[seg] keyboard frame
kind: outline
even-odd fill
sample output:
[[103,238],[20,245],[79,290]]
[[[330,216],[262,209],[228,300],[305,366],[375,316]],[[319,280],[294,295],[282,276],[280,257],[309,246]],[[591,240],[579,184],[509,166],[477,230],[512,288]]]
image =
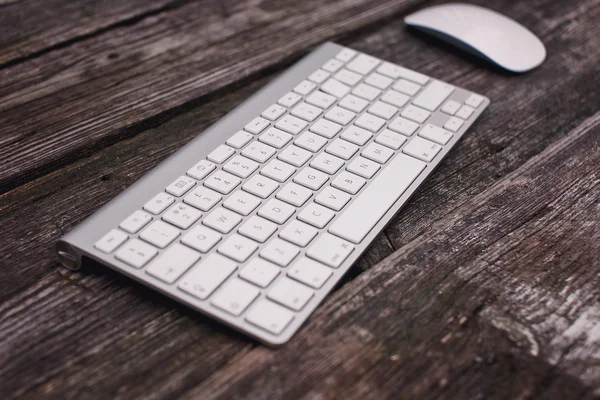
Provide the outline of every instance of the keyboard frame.
[[[186,171],[247,124],[326,62],[345,47],[329,42],[321,45],[263,88],[153,169],[56,242],[55,248],[59,261],[68,269],[78,269],[86,258],[97,261],[192,308],[252,337],[269,346],[276,346],[287,342],[337,284],[343,276],[443,159],[491,102],[483,95],[483,102],[450,141],[409,187],[371,231],[342,264],[320,289],[316,290],[314,298],[300,311],[279,336],[244,321],[247,311],[240,316],[234,316],[209,304],[211,299],[200,300],[178,289],[177,282],[170,284],[152,278],[146,273],[145,268],[136,269],[115,258],[114,253],[106,254],[94,248],[94,243],[112,229],[118,227],[123,220],[155,195],[162,191],[180,175],[185,175]],[[472,92],[455,86],[455,90],[446,100],[456,100],[462,103]],[[428,121],[438,125],[449,117],[438,110],[434,111]],[[223,241],[238,230],[234,229],[231,233],[224,235]],[[309,246],[301,249],[301,257]],[[160,249],[156,257],[167,249]],[[242,179],[242,184],[249,179]]]

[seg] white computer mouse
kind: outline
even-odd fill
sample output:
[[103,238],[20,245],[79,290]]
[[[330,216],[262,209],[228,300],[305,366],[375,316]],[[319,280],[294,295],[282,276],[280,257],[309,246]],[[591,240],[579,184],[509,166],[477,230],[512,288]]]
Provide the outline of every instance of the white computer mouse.
[[529,30],[515,21],[494,11],[478,6],[459,3],[450,3],[424,9],[407,16],[404,21],[409,26],[433,35],[460,48],[494,63],[502,68],[512,72],[520,73],[528,71],[540,65],[546,57],[546,50],[542,42]]

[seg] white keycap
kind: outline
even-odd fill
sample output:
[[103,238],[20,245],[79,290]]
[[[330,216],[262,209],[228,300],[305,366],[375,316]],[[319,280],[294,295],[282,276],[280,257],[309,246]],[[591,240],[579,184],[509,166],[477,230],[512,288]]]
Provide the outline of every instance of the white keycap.
[[375,142],[388,147],[392,149],[397,150],[403,145],[407,138],[390,130],[386,129],[376,137]]
[[397,92],[393,90],[390,90],[383,94],[383,96],[379,99],[384,102],[400,108],[404,106],[410,99],[410,97],[404,94]]
[[393,89],[399,92],[406,94],[410,96],[414,96],[421,88],[421,86],[415,83],[409,81],[407,80],[401,79],[395,83],[393,87]]
[[[239,149],[246,145],[246,144],[252,140],[253,136],[253,135],[247,132],[243,131],[239,131],[236,133],[227,140],[226,144],[236,149]],[[196,178],[199,179],[203,179],[201,178]]]
[[298,215],[298,219],[305,222],[318,228],[323,228],[335,216],[335,213],[329,209],[326,208],[315,203],[309,203]]
[[348,141],[357,145],[362,146],[371,139],[372,133],[366,130],[353,125],[344,130],[340,137]]
[[236,261],[241,262],[245,262],[250,256],[258,247],[256,242],[237,234],[233,234],[224,241],[219,247],[217,251],[222,254]]
[[207,160],[217,163],[222,163],[231,157],[235,153],[235,149],[229,146],[225,145],[220,145],[207,156]]
[[437,143],[443,145],[447,144],[453,136],[453,134],[439,127],[435,126],[431,124],[427,124],[422,128],[418,134],[420,136]]
[[415,137],[403,148],[403,152],[419,159],[426,162],[430,162],[438,154],[442,147],[435,143],[424,139],[419,137]]
[[357,84],[362,78],[362,75],[356,73],[348,70],[346,69],[340,69],[334,76],[334,78],[343,83],[349,86],[353,86]]
[[95,243],[94,247],[101,251],[105,253],[110,253],[122,244],[128,239],[128,235],[121,231],[117,229],[113,229],[110,231]]
[[297,167],[301,167],[303,165],[311,158],[312,154],[308,151],[292,145],[287,147],[279,154],[277,158],[288,163],[293,165]]
[[222,207],[218,207],[205,217],[202,221],[203,224],[216,230],[221,233],[226,234],[230,232],[233,228],[241,222],[242,218],[237,214]]
[[233,279],[226,283],[215,295],[211,302],[215,306],[233,315],[240,315],[258,296],[260,292],[257,288],[239,279]]
[[188,228],[201,217],[202,213],[198,210],[192,206],[181,203],[177,203],[168,210],[165,213],[162,218],[163,220],[172,224],[182,229],[186,229]]
[[200,180],[204,178],[211,172],[216,168],[215,164],[207,160],[202,160],[187,171],[187,175],[188,175],[196,179]]
[[401,115],[403,117],[418,123],[423,123],[430,116],[429,112],[413,105],[410,105],[402,110]]
[[316,88],[316,84],[307,80],[304,80],[296,86],[293,90],[297,93],[301,95],[306,95]]
[[314,123],[309,129],[310,131],[330,139],[334,137],[342,128],[342,126],[328,120],[321,118]]
[[355,58],[351,62],[346,65],[348,69],[359,73],[363,75],[367,74],[377,67],[380,63],[380,61],[373,57],[365,54],[360,54]]
[[334,59],[331,59],[325,63],[322,67],[322,69],[327,71],[330,72],[335,72],[340,69],[343,65],[344,63],[338,60]]
[[359,147],[345,140],[341,139],[334,139],[327,147],[325,151],[328,153],[335,155],[345,160],[349,159],[358,151]]
[[348,48],[345,48],[339,52],[336,56],[336,58],[344,62],[347,62],[351,60],[357,53],[357,52],[353,50]]
[[276,149],[268,145],[255,141],[249,145],[244,148],[242,155],[260,163],[264,163],[266,161],[276,153]]
[[461,106],[461,104],[456,101],[452,100],[448,100],[441,109],[441,111],[449,115],[454,115],[458,110]]
[[285,277],[275,283],[268,293],[268,298],[281,304],[289,308],[297,311],[301,310],[312,297],[314,293],[309,287]]
[[193,179],[186,176],[181,176],[172,183],[166,188],[166,191],[171,194],[178,197],[181,196],[191,189],[192,187],[196,185],[196,181]]
[[292,182],[291,182],[286,185],[277,193],[276,198],[277,198],[298,207],[302,206],[312,195],[312,191],[304,187]]
[[260,141],[276,148],[279,149],[286,145],[291,139],[292,141],[293,136],[280,130],[276,128],[269,128],[259,137],[259,141]]
[[141,268],[156,255],[158,251],[152,246],[138,239],[134,238],[121,246],[115,254],[116,258],[136,268]]
[[142,211],[138,210],[135,211],[123,221],[120,223],[119,227],[125,231],[131,233],[135,233],[139,231],[143,227],[149,223],[153,219],[149,213]]
[[366,159],[362,157],[357,157],[348,165],[347,170],[364,178],[371,179],[380,168],[380,165],[370,160]]
[[366,129],[374,133],[379,131],[385,124],[385,120],[381,118],[371,114],[365,113],[360,116],[355,122],[355,125]]
[[223,194],[228,194],[240,184],[241,180],[235,176],[229,173],[222,171],[217,171],[207,178],[204,182],[205,186],[215,190]]
[[273,279],[279,275],[281,269],[275,265],[265,260],[258,258],[254,258],[242,269],[239,275],[241,278],[258,286],[263,288],[269,285],[273,280]]
[[213,230],[201,225],[195,226],[188,232],[182,237],[181,242],[203,253],[207,252],[211,249],[221,240],[222,236]]
[[279,182],[284,182],[292,175],[296,172],[296,169],[290,165],[276,159],[269,162],[260,172],[261,174],[273,179]]
[[427,76],[400,66],[385,62],[376,70],[382,74],[390,77],[394,79],[403,78],[414,82],[422,85],[426,83],[429,79]]
[[[329,228],[329,232],[353,243],[360,243],[426,167],[425,163],[409,156],[400,154],[391,160],[389,164],[374,178],[366,188],[337,218]],[[329,244],[318,243],[324,251],[328,250]],[[309,249],[309,257],[323,261],[311,254]],[[317,250],[316,254],[321,253]]]
[[360,83],[352,90],[352,94],[369,101],[372,101],[381,94],[381,90],[365,84]]
[[352,194],[356,194],[366,183],[365,179],[346,171],[342,171],[332,182],[331,185],[348,193]]
[[243,235],[262,243],[266,241],[277,229],[277,225],[263,218],[256,216],[252,216],[239,228],[238,232]]
[[315,152],[319,151],[328,141],[323,137],[310,132],[305,132],[297,138],[294,142],[295,145],[310,151]]
[[295,246],[278,238],[275,238],[268,243],[266,247],[261,250],[260,255],[261,257],[278,265],[282,267],[286,267],[295,257],[299,253],[299,249]]
[[175,201],[174,197],[164,192],[160,192],[150,200],[143,206],[143,209],[153,214],[157,215],[161,213],[171,204]]
[[365,100],[351,94],[347,94],[339,103],[339,106],[347,109],[356,113],[360,113],[368,106],[369,102]]
[[290,242],[299,246],[304,247],[318,234],[318,230],[315,228],[303,222],[296,220],[292,220],[281,232],[279,235],[282,238]]
[[261,117],[257,117],[254,119],[244,127],[244,130],[254,134],[258,134],[264,130],[270,124],[269,121]]
[[365,83],[380,89],[386,89],[392,84],[393,80],[387,77],[380,74],[373,72],[375,73],[371,73],[365,80]]
[[310,164],[310,166],[316,169],[331,175],[337,172],[343,165],[344,161],[332,155],[324,153],[320,153]]
[[341,191],[330,186],[329,186],[324,189],[316,196],[315,201],[317,203],[332,209],[336,211],[339,211],[350,201],[351,197],[347,194]]
[[213,253],[195,266],[183,277],[178,286],[182,290],[200,299],[205,299],[233,273],[238,268],[236,263],[219,254]]
[[310,167],[304,167],[293,179],[293,181],[299,184],[307,187],[313,190],[317,190],[328,180],[328,176],[324,173],[314,169]]
[[221,200],[222,196],[218,193],[206,187],[199,186],[183,198],[184,202],[193,206],[203,211],[208,211]]
[[235,156],[228,162],[223,166],[223,170],[231,173],[241,178],[246,178],[250,176],[253,172],[259,168],[259,164],[245,157],[241,156]]
[[241,188],[246,191],[264,199],[270,196],[279,186],[277,182],[271,179],[261,175],[254,175],[251,179],[246,182]]
[[308,258],[302,257],[291,266],[287,274],[291,278],[316,289],[322,287],[332,274],[332,270],[322,264]]
[[246,316],[246,320],[251,323],[276,335],[281,333],[289,323],[294,319],[294,313],[268,300],[264,299],[258,302],[248,313]]
[[304,121],[298,118],[288,114],[280,119],[275,126],[280,129],[284,131],[295,135],[299,133],[307,126],[307,122]]
[[172,283],[191,267],[200,257],[199,253],[183,245],[176,243],[170,247],[150,264],[146,271],[149,274],[167,283]]
[[464,122],[464,121],[457,117],[450,117],[446,123],[444,124],[444,128],[448,130],[453,132],[457,132],[462,126]]
[[446,99],[454,90],[454,87],[446,83],[438,81],[432,81],[421,91],[413,101],[415,105],[430,111],[435,111]]
[[164,248],[171,243],[174,239],[178,237],[180,233],[180,230],[165,222],[159,220],[153,222],[141,231],[140,235],[139,235],[141,239],[152,244],[157,247]]
[[457,111],[456,116],[458,117],[466,120],[467,119],[473,114],[474,110],[475,109],[471,107],[466,105],[464,105]]
[[400,133],[406,136],[410,136],[418,129],[419,125],[414,122],[401,117],[398,117],[392,121],[387,127],[391,130]]
[[350,91],[350,87],[334,79],[329,79],[321,85],[321,90],[326,93],[336,97],[340,98],[346,95]]
[[320,91],[315,91],[307,97],[306,101],[307,103],[322,109],[327,109],[337,101],[336,97],[330,95]]
[[244,216],[249,215],[261,202],[261,200],[255,196],[252,195],[241,190],[238,190],[230,195],[223,203],[223,206]]
[[389,148],[377,143],[371,143],[362,151],[361,155],[364,157],[381,164],[385,163],[394,155],[394,151]]
[[294,213],[296,209],[290,205],[284,202],[277,199],[269,199],[264,206],[259,209],[258,214],[259,215],[269,220],[278,224],[282,224],[286,222]]
[[313,82],[319,84],[321,83],[330,76],[330,73],[320,69],[318,69],[309,76],[308,79]]
[[347,125],[356,115],[355,113],[337,106],[334,106],[330,111],[325,114],[325,118],[336,123],[343,125]]
[[338,268],[354,249],[353,245],[345,240],[339,238],[327,233],[325,233],[319,237],[307,251],[307,256],[313,259],[321,262],[333,268]]
[[465,102],[468,106],[475,108],[478,108],[481,103],[482,103],[484,99],[482,96],[475,94],[471,94],[467,99]]
[[372,114],[388,120],[392,118],[399,110],[399,109],[391,105],[384,103],[380,101],[376,101],[369,109],[368,112]]
[[293,92],[288,92],[287,94],[283,96],[278,100],[278,104],[288,108],[292,107],[299,102],[302,98],[303,97]]
[[273,104],[261,113],[262,117],[271,121],[275,121],[284,114],[287,110],[286,108],[282,106],[277,104]]
[[293,109],[292,108],[291,114],[302,119],[306,121],[311,122],[318,118],[322,111],[320,108],[314,106],[304,102],[302,102]]

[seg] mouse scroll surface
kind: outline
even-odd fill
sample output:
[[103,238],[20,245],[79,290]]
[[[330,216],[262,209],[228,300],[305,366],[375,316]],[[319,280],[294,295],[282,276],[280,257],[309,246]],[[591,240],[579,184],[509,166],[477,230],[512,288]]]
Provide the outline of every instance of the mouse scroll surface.
[[543,43],[530,31],[518,23],[494,11],[472,5],[454,3],[430,7],[419,11],[406,17],[404,22],[410,26],[430,33],[461,48],[466,49],[512,72],[525,72],[538,66],[545,60],[546,52]]

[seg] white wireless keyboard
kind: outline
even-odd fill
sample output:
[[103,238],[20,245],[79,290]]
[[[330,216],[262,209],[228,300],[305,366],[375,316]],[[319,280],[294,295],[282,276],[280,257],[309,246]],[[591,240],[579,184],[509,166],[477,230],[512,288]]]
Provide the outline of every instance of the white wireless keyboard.
[[366,248],[489,104],[489,99],[422,74],[328,42],[307,56],[71,231],[55,244],[58,258],[68,268],[77,269],[86,257],[100,262],[271,346],[287,342]]

